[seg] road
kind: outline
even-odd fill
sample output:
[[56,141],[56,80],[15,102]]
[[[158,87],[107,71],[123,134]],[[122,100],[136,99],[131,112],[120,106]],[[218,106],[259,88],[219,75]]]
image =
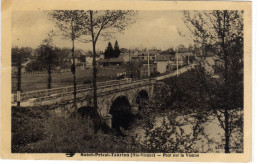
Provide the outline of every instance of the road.
[[[177,75],[177,71],[164,75],[156,77],[157,82],[158,81],[162,80],[166,78],[172,77]],[[179,74],[181,74],[185,72],[194,67],[193,63],[192,65],[186,66],[179,69]]]

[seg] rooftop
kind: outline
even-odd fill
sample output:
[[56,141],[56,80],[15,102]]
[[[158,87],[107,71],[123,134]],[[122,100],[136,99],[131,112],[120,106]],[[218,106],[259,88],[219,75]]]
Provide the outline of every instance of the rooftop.
[[103,63],[118,63],[123,62],[125,61],[121,58],[110,58],[108,59],[102,59],[98,60],[98,62]]

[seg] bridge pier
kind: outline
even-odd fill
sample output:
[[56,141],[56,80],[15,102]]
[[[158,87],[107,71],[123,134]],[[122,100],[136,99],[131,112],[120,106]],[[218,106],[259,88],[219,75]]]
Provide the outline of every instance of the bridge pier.
[[131,108],[131,112],[134,116],[135,115],[139,112],[139,106],[137,105],[132,105]]
[[112,115],[110,114],[108,114],[104,116],[104,118],[106,125],[110,128],[112,128]]

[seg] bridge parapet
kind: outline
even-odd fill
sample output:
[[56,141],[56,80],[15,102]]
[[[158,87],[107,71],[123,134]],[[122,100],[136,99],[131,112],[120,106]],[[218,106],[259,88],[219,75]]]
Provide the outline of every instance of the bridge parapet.
[[[32,91],[21,93],[20,97],[21,101],[25,101],[31,99],[43,97],[47,97],[52,95],[65,93],[69,92],[73,92],[74,88],[73,86],[69,86],[67,87],[63,87],[50,89],[46,89],[40,90]],[[130,80],[128,79],[124,79],[126,80],[112,80],[103,82],[99,82],[98,81],[97,86],[99,86],[114,84],[119,84],[124,83]],[[83,84],[81,85],[77,85],[77,91],[83,90],[85,89],[92,88],[92,84]],[[16,94],[12,94],[12,103],[18,102],[17,101],[17,96]]]
[[[97,96],[99,97],[119,92],[125,91],[144,86],[151,85],[157,80],[151,79],[144,79],[146,80],[127,81],[123,81],[116,83],[108,85],[100,86],[97,89]],[[44,105],[50,106],[54,104],[66,104],[69,102],[73,102],[73,91],[69,91],[71,92],[64,92],[50,95],[42,97],[32,98],[27,101],[29,101],[28,106],[46,106]],[[93,97],[93,89],[91,88],[86,88],[88,89],[84,89],[78,90],[77,95],[77,101],[83,101],[87,99],[92,99]]]

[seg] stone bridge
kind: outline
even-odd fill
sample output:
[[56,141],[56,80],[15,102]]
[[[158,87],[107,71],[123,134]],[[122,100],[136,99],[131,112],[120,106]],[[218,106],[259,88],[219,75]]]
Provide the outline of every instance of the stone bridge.
[[[144,102],[153,97],[155,79],[146,79],[138,80],[127,79],[123,80],[116,80],[98,83],[97,86],[98,108],[98,112],[101,118],[105,119],[108,125],[112,128],[112,117],[123,110],[129,110],[126,113],[136,114],[139,111],[140,107]],[[21,106],[34,107],[43,107],[47,109],[53,109],[57,115],[65,116],[69,116],[73,111],[74,113],[73,87],[66,87],[62,88],[58,88],[46,90],[42,90],[22,93],[20,97],[21,101]],[[93,107],[93,89],[91,84],[87,84],[85,85],[77,85],[77,99],[76,103],[78,108],[85,107]],[[13,106],[18,99],[13,93],[12,100]],[[124,108],[129,107],[125,109],[118,109],[120,108]]]
[[[125,122],[125,119],[129,118],[129,115],[134,115],[138,113],[140,108],[148,101],[146,100],[153,98],[154,90],[154,86],[157,81],[174,76],[176,76],[177,72],[174,72],[151,79],[134,80],[130,79],[118,80],[114,80],[103,82],[97,82],[97,88],[98,114],[104,119],[110,128],[114,122],[120,122],[120,124]],[[70,116],[74,111],[73,86],[57,88],[52,89],[40,90],[22,93],[20,97],[21,106],[41,107],[48,109],[53,109],[57,115],[65,116]],[[92,84],[85,84],[83,85],[77,85],[77,97],[76,104],[78,109],[82,107],[93,107],[93,91]],[[17,99],[16,94],[12,94],[12,105],[16,105]],[[181,68],[179,73],[183,73],[194,66],[188,66],[190,67]]]

